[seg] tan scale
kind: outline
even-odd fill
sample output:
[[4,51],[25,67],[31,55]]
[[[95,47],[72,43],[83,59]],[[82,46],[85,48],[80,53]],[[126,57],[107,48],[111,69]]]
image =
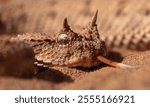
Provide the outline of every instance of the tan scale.
[[[93,9],[98,7],[100,11],[102,8],[102,21],[104,24],[97,29],[101,29],[102,34],[106,34],[108,35],[103,37],[105,42],[106,46],[112,48],[112,46],[117,47],[125,48],[144,51],[150,49],[150,37],[149,33],[150,23],[150,19],[148,15],[146,15],[149,9],[149,4],[148,0],[139,0],[137,3],[137,0],[131,0],[133,1],[128,0],[123,3],[119,3],[119,2],[123,2],[122,0],[118,0],[115,2],[111,1],[113,0],[105,1],[109,3],[107,4],[106,2],[106,4],[99,0],[95,1],[93,0]],[[43,16],[43,13],[47,14],[52,12],[49,10],[54,10],[56,9],[50,3],[51,6],[48,5],[48,1],[46,0],[44,3],[44,0],[37,2],[38,1],[23,0],[16,0],[16,4],[19,1],[19,4],[16,5],[15,2],[11,2],[2,9],[0,10],[5,10],[2,15],[2,21],[7,22],[6,27],[9,34],[11,31],[20,32],[40,32],[42,31],[44,32],[51,30],[58,29],[58,25],[60,24],[60,19],[62,19],[62,17],[65,13],[71,14],[69,15],[68,15],[70,19],[83,25],[82,21],[83,22],[86,23],[85,18],[81,17],[81,15],[76,15],[75,12],[72,16],[72,11],[68,11],[66,12],[66,8],[57,9],[56,10],[60,10],[58,14],[59,18],[56,17],[55,20],[50,17]],[[34,34],[30,33],[32,34],[27,34],[21,35],[21,39],[30,44],[34,49],[34,51],[36,55],[36,59],[44,64],[43,59],[46,63],[46,64],[50,62],[50,64],[57,65],[58,61],[54,60],[56,59],[62,59],[59,63],[59,65],[66,66],[72,66],[68,64],[76,61],[74,60],[82,60],[82,58],[79,58],[81,54],[85,54],[90,53],[89,49],[83,50],[86,52],[85,53],[80,50],[75,48],[75,49],[70,50],[69,46],[68,48],[70,52],[71,51],[78,50],[77,58],[75,58],[76,55],[71,53],[65,52],[67,53],[60,53],[63,54],[69,54],[68,56],[62,55],[63,56],[60,55],[56,56],[57,52],[52,50],[54,47],[48,45],[49,42],[44,40],[44,39],[51,40],[55,40],[52,42],[56,43],[58,42],[56,36],[43,34]],[[72,10],[73,5],[77,6],[73,3],[70,8],[68,3],[61,2]],[[19,17],[24,16],[24,14],[27,19],[25,23],[24,20],[19,20]],[[55,49],[60,48],[64,49],[65,45],[60,44],[62,45],[57,45]],[[80,44],[81,46],[80,42],[72,46],[77,48]],[[76,13],[79,13],[80,10],[76,10]],[[73,61],[69,61],[69,59],[73,59]],[[109,7],[108,4],[112,4]],[[49,53],[52,56],[48,56]],[[76,66],[78,65],[74,64],[72,65]],[[90,65],[93,66],[98,64],[93,64],[95,65]],[[59,7],[63,4],[59,4],[61,5],[57,7]],[[42,29],[46,29],[45,31]],[[62,62],[63,60],[65,64]],[[86,34],[83,35],[87,36]],[[36,9],[39,8],[38,10]],[[44,17],[39,17],[42,16]],[[13,22],[15,23],[10,23]],[[12,29],[15,28],[17,29]],[[110,32],[112,33],[107,33]]]
[[96,66],[102,62],[115,67],[126,68],[131,68],[133,67],[125,64],[124,64],[111,61],[110,60],[106,58],[107,54],[105,43],[101,38],[98,31],[96,22],[97,18],[98,11],[96,11],[96,12],[90,23],[84,28],[82,32],[78,33],[76,33],[72,30],[71,29],[69,25],[68,26],[67,18],[64,19],[63,26],[59,33],[53,36],[50,36],[46,34],[30,34],[18,35],[18,39],[30,45],[34,49],[36,61],[35,63],[39,66],[45,66],[50,67],[55,66],[72,67],[76,67],[80,66],[85,67],[91,67]]

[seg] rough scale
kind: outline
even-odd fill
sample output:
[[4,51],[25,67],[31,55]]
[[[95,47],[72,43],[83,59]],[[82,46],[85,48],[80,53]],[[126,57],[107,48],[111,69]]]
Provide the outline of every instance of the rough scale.
[[101,38],[98,31],[96,22],[98,13],[98,9],[94,16],[88,25],[84,28],[82,32],[78,33],[76,33],[72,30],[71,29],[69,25],[68,26],[67,18],[65,18],[63,23],[63,27],[58,34],[54,35],[38,34],[30,34],[18,35],[18,40],[26,43],[33,47],[35,55],[36,62],[34,63],[40,66],[46,66],[50,67],[55,66],[79,67],[77,66],[87,67],[91,67],[96,66],[102,62],[103,62],[112,66],[124,68],[130,68],[132,67],[124,64],[113,62],[105,58],[107,54],[105,43]]
[[67,18],[65,18],[63,24],[62,28],[59,33],[55,35],[37,34],[30,34],[18,35],[18,39],[23,41],[33,47],[34,51],[36,56],[35,57],[39,66],[41,63],[42,65],[55,66],[60,66],[75,67],[79,66],[86,67],[90,67],[98,65],[100,62],[97,58],[97,56],[101,55],[102,56],[106,56],[106,49],[104,41],[101,40],[99,33],[97,29],[97,23],[96,25],[97,16],[98,10],[92,20],[87,26],[81,33],[76,33],[72,30],[71,29],[69,25],[68,26]]

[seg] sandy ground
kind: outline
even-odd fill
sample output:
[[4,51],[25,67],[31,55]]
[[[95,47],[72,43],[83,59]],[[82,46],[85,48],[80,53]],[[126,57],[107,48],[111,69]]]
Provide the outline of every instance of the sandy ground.
[[137,89],[150,89],[150,66],[149,68],[150,62],[150,51],[145,52],[130,54],[123,58],[123,63],[129,64],[132,65],[139,65],[139,68],[129,69],[123,69],[110,67],[104,64],[90,69],[82,68],[54,68],[47,69],[46,68],[44,72],[39,73],[31,78],[18,77],[12,76],[1,76],[0,81],[0,89],[87,89]]
[[[82,67],[74,68],[60,67],[46,68],[36,67],[36,69],[40,72],[31,76],[26,77],[25,75],[24,77],[25,72],[22,72],[21,76],[13,75],[1,75],[1,72],[0,75],[0,89],[55,89],[86,89],[84,90],[93,89],[93,90],[102,89],[150,89],[150,51],[141,52],[137,51],[128,50],[122,49],[114,49],[109,52],[109,58],[112,60],[117,61],[131,65],[137,65],[140,67],[131,69],[126,69],[114,68],[104,64],[101,64],[96,67],[90,68],[80,68]],[[81,3],[81,7],[79,4],[79,10],[84,10],[83,13],[85,14],[84,17],[88,14],[92,15],[96,8],[96,6],[103,9],[101,10],[105,10],[106,6],[112,1],[108,0],[107,1],[109,2],[101,2],[104,0],[97,1],[99,0],[95,0],[95,2],[90,5],[90,7],[92,11],[92,13],[87,13],[90,11],[84,11],[89,9],[88,8],[82,8],[82,4],[86,7],[85,4]],[[68,15],[71,13],[64,12],[65,9],[62,9],[62,12],[59,13],[63,13],[67,15],[65,16],[69,16],[70,22],[73,26],[75,22],[76,23],[76,27],[79,23],[84,26],[88,19],[85,20],[85,23],[83,22],[82,11],[78,12],[77,10],[73,15]],[[53,22],[52,18],[49,25],[43,27],[46,27],[42,31],[47,32],[49,28],[50,29],[52,30],[50,32],[56,31],[56,27],[62,22],[62,14],[59,14],[57,18],[53,21],[56,22],[57,20],[57,24],[51,22]],[[38,30],[28,29],[23,30],[16,30],[16,33],[13,35],[16,35],[21,32],[33,31],[35,32]],[[104,25],[100,25],[102,34],[108,34],[107,29],[106,29],[102,27]],[[105,15],[109,15],[108,14],[110,10],[108,8],[108,12],[100,12],[105,14],[100,17],[104,20],[106,16]],[[6,34],[11,32],[2,32],[5,30],[2,31],[3,26],[0,26],[1,30],[1,36],[6,36]],[[14,0],[0,0],[0,3],[4,5],[8,2]],[[80,13],[79,17],[77,17],[81,19],[75,21],[77,13]],[[58,11],[61,9],[55,6],[54,10]],[[99,4],[97,3],[103,3],[102,7],[97,5]],[[66,3],[65,8],[67,8],[68,5]],[[111,22],[109,22],[110,24],[113,19],[110,20],[107,20]],[[41,22],[41,25],[46,22]],[[60,5],[64,2],[60,2],[60,4],[58,5]],[[98,21],[98,23],[102,23],[99,20]],[[73,2],[69,1],[67,2],[71,3]],[[113,6],[116,6],[115,2]],[[48,21],[47,21],[48,24],[50,22]],[[39,33],[41,30],[40,28]],[[63,18],[65,17],[64,15]],[[40,19],[43,20],[45,19]],[[0,25],[2,24],[1,22]],[[10,25],[12,24],[7,24]]]

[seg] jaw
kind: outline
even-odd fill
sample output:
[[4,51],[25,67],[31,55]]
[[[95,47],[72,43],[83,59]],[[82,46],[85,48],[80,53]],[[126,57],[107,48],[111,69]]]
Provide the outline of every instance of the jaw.
[[96,65],[100,64],[100,62],[96,57],[92,58],[88,57],[89,58],[85,58],[79,59],[81,58],[76,58],[70,59],[68,64],[66,65],[69,67],[80,67],[80,66],[89,68],[94,66],[98,66]]
[[101,61],[99,61],[96,57],[92,59],[90,58],[86,58],[82,59],[78,58],[73,58],[63,63],[55,63],[51,62],[50,64],[50,62],[48,63],[41,61],[36,60],[35,64],[38,66],[49,67],[83,67],[88,68],[93,67],[99,65]]

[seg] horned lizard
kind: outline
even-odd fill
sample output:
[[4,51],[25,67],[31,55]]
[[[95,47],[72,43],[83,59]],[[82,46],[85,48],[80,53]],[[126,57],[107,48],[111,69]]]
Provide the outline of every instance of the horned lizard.
[[112,62],[104,57],[108,54],[107,53],[106,47],[104,42],[101,38],[98,31],[96,22],[97,18],[98,11],[97,10],[92,20],[82,32],[78,33],[74,32],[70,27],[67,22],[67,18],[65,18],[63,23],[63,27],[58,34],[54,35],[40,34],[28,34],[18,35],[18,39],[30,45],[34,50],[36,62],[35,62],[39,67],[40,65],[47,66],[60,66],[75,67],[79,66],[86,67],[90,67],[95,66],[101,63],[102,62],[115,66],[123,68],[130,67],[130,66],[124,64]]

